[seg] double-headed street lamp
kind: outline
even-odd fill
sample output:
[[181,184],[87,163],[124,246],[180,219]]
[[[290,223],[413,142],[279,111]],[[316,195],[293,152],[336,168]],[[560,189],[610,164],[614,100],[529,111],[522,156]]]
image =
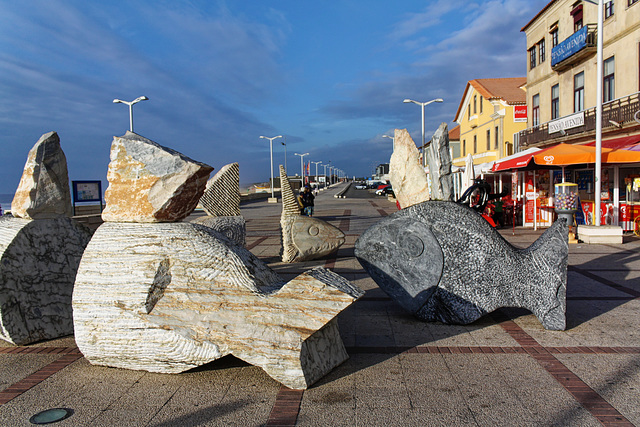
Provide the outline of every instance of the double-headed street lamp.
[[130,102],[118,99],[114,99],[112,103],[121,103],[125,104],[129,106],[130,130],[132,133],[133,131],[133,118],[132,109],[133,105],[141,101],[148,100],[148,97],[144,96],[141,96]]
[[272,199],[275,199],[274,192],[274,187],[273,183],[274,179],[273,172],[273,154],[272,141],[277,138],[281,138],[283,136],[279,135],[278,136],[272,137],[260,136],[260,138],[268,139],[270,142],[270,160],[271,180],[270,178],[271,186],[271,191]]
[[316,166],[316,170],[315,177],[317,183],[318,181],[318,164],[322,163],[320,162],[322,161],[318,161],[316,162],[311,162],[309,163],[314,163]]
[[425,106],[430,104],[434,102],[439,102],[439,103],[443,102],[443,99],[437,98],[424,103],[416,101],[410,99],[406,99],[402,102],[407,103],[413,103],[422,106],[422,147],[423,167],[427,166],[426,165],[426,161],[425,144]]

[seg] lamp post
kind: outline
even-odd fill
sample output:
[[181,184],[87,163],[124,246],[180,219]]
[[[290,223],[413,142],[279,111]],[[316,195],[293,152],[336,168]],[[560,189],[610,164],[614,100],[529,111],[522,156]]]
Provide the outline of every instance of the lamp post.
[[324,167],[324,178],[325,176],[324,185],[325,190],[327,187],[327,167],[329,166],[330,162],[328,163],[323,165]]
[[141,96],[130,102],[118,99],[114,99],[112,103],[121,103],[125,104],[129,106],[130,130],[132,133],[133,131],[133,116],[132,111],[133,105],[141,101],[148,100],[148,97],[144,96]]
[[283,136],[284,141],[281,141],[281,143],[284,147],[285,156],[284,161],[285,164],[284,165],[285,172],[287,172],[287,158],[286,141],[286,136]]
[[316,172],[315,177],[317,183],[318,181],[318,164],[319,164],[322,162],[320,161],[316,162],[311,162],[309,163],[314,163],[316,166]]
[[268,139],[270,142],[270,163],[271,177],[270,181],[271,185],[271,193],[272,197],[270,198],[272,199],[267,202],[273,203],[277,202],[277,199],[275,199],[274,192],[273,179],[274,181],[273,172],[273,154],[272,141],[277,138],[281,138],[283,136],[279,135],[278,136],[272,137],[260,136],[260,138]]
[[439,98],[424,102],[419,102],[414,100],[406,99],[402,102],[407,103],[413,103],[421,106],[422,112],[422,147],[423,167],[427,166],[426,165],[426,156],[424,152],[425,148],[425,107],[433,102],[437,102],[442,103],[444,99]]
[[295,155],[300,156],[301,162],[301,177],[302,181],[301,182],[302,186],[304,186],[304,161],[303,163],[304,156],[309,155],[309,153],[300,154],[298,153],[294,153]]

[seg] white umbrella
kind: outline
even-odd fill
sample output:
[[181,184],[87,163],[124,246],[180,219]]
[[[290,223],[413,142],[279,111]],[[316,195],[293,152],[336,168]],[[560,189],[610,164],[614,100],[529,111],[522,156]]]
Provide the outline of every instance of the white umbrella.
[[470,187],[474,184],[475,174],[472,155],[469,153],[466,158],[465,165],[465,171],[463,177],[462,183],[463,187],[463,191]]

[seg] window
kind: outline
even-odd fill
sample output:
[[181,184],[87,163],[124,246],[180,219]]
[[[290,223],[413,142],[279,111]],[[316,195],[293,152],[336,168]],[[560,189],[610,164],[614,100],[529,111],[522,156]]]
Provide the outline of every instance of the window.
[[491,148],[491,132],[489,128],[486,132],[486,149],[488,152]]
[[610,57],[604,61],[603,68],[603,102],[607,102],[613,100],[615,97],[615,89],[614,70],[615,68],[614,57]]
[[556,119],[560,117],[559,110],[559,84],[555,84],[551,89],[551,120]]
[[532,69],[536,67],[536,48],[534,45],[533,47],[529,49],[530,61],[530,69]]
[[609,0],[604,2],[604,18],[606,19],[610,17],[614,14],[614,0]]
[[462,143],[462,156],[465,156],[466,154],[466,140],[463,140]]
[[494,149],[498,149],[499,143],[499,128],[500,127],[496,126],[494,132],[495,141],[494,145]]
[[480,101],[479,105],[480,109],[480,114],[484,113],[483,112],[483,98],[484,97],[480,96]]
[[473,106],[473,113],[476,114],[477,114],[477,95],[474,95]]
[[558,28],[556,27],[550,31],[552,43],[552,48],[558,45],[559,41],[558,36]]
[[474,135],[473,144],[473,150],[474,154],[477,153],[477,137],[478,136]]
[[540,99],[539,94],[537,94],[532,97],[532,126],[536,126],[540,124]]
[[578,112],[584,110],[584,72],[574,75],[574,112]]
[[468,118],[470,121],[471,115],[471,104],[469,104],[468,111]]
[[583,27],[583,14],[582,5],[577,5],[571,12],[572,17],[573,15],[574,25],[574,32],[578,31],[579,30]]
[[546,51],[545,46],[545,39],[543,39],[536,45],[538,46],[539,54],[539,62],[540,64],[544,62],[545,60]]
[[628,6],[630,6],[638,2],[639,1],[640,1],[640,0],[632,0],[628,0]]

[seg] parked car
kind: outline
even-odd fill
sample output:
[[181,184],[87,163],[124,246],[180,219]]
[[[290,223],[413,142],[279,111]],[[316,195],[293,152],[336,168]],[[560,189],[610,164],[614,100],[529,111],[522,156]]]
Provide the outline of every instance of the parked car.
[[375,195],[380,195],[380,196],[384,195],[383,192],[386,188],[391,188],[391,186],[387,184],[385,185],[383,185],[378,188],[375,193],[377,194]]
[[382,195],[385,196],[391,195],[391,196],[395,197],[395,194],[391,186],[387,186],[389,187],[385,187],[382,191]]
[[366,184],[362,183],[357,183],[355,186],[355,188],[359,190],[362,189],[367,189],[367,188]]

